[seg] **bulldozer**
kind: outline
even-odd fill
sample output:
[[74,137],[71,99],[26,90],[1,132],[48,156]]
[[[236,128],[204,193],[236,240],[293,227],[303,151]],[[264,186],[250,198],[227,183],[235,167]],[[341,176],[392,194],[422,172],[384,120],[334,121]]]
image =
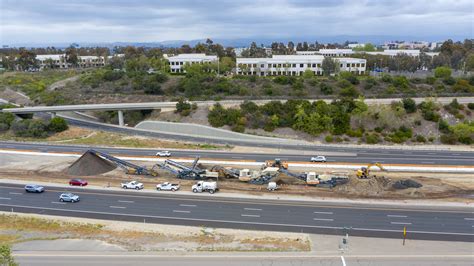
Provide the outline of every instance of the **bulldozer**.
[[264,167],[275,167],[279,168],[288,169],[288,163],[286,161],[282,161],[281,159],[276,158],[274,161],[270,160],[266,161]]
[[377,162],[375,163],[371,163],[366,167],[362,167],[356,171],[356,176],[361,179],[366,179],[370,177],[370,168],[374,166],[377,166],[381,171],[385,171],[385,169],[382,165],[381,163]]

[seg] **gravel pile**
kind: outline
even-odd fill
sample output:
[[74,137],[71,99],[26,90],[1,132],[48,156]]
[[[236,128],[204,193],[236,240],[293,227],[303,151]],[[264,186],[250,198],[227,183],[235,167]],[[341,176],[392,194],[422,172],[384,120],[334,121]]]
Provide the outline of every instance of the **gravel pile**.
[[116,165],[92,153],[86,152],[77,160],[66,170],[69,175],[83,176],[87,176],[98,175],[114,170],[116,167]]

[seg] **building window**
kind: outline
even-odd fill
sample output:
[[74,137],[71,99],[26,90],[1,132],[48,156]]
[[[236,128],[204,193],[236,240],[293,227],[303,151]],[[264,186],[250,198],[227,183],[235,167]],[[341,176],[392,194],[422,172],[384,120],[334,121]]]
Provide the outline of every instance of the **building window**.
[[363,63],[362,62],[361,67],[365,67],[365,64]]
[[355,67],[355,63],[352,63],[352,67]]
[[360,67],[360,63],[358,63],[357,62],[356,67]]
[[261,64],[260,67],[263,68],[266,66],[263,64]]
[[350,64],[348,62],[347,67],[348,68],[350,68]]
[[300,64],[301,69],[303,66],[304,68],[304,64]]

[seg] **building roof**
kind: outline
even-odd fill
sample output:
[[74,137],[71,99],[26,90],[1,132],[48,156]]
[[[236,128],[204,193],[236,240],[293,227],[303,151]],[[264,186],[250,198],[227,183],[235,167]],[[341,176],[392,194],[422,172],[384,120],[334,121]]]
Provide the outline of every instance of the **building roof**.
[[46,54],[44,55],[36,55],[36,59],[42,61],[47,60],[45,59],[59,60],[60,60],[60,59],[65,57],[65,54]]
[[194,53],[192,54],[180,54],[173,56],[168,56],[166,57],[170,60],[217,60],[217,56],[213,55],[207,55],[203,53]]

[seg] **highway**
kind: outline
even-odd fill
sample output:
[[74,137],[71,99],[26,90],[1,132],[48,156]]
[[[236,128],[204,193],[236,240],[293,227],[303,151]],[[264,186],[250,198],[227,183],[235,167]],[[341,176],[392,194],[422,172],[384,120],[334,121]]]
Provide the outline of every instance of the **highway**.
[[349,256],[345,255],[341,256],[293,255],[280,256],[273,254],[269,254],[265,256],[258,254],[250,254],[246,256],[239,256],[230,254],[222,255],[217,254],[192,256],[180,254],[161,255],[139,254],[134,255],[114,254],[79,254],[71,252],[64,254],[40,252],[42,254],[29,252],[27,253],[16,253],[15,256],[17,261],[23,266],[46,265],[52,266],[59,265],[68,265],[72,266],[87,265],[91,266],[96,265],[150,265],[166,266],[171,265],[194,266],[220,266],[224,265],[229,266],[279,266],[288,265],[311,266],[326,266],[330,265],[337,266],[366,266],[375,265],[394,266],[405,265],[428,266],[445,266],[447,265],[464,266],[472,265],[472,257],[468,256],[424,256],[416,257],[399,255],[395,256]]
[[271,200],[244,199],[221,197],[217,194],[181,195],[163,192],[125,191],[117,191],[69,187],[65,189],[80,195],[81,201],[77,203],[63,203],[58,201],[58,196],[65,188],[50,186],[45,193],[39,194],[25,193],[22,185],[1,183],[0,188],[0,210],[5,211],[76,217],[81,217],[150,223],[246,229],[341,235],[346,231],[353,236],[359,236],[393,238],[402,238],[403,227],[407,227],[407,238],[412,239],[458,241],[474,242],[474,214],[470,207],[426,207],[406,206],[400,207],[366,204]]
[[[234,160],[249,160],[262,162],[276,158],[288,161],[305,162],[309,161],[311,156],[321,155],[325,155],[329,162],[365,163],[378,162],[386,164],[408,164],[431,165],[455,165],[474,166],[474,152],[446,151],[417,151],[407,150],[385,149],[378,150],[374,149],[333,148],[324,147],[314,148],[299,152],[265,154],[259,153],[238,153],[234,152],[179,150],[172,151],[172,157],[189,158],[200,156],[202,158]],[[114,148],[106,147],[92,147],[68,145],[13,142],[8,142],[2,141],[0,144],[0,149],[8,149],[47,152],[69,152],[82,153],[91,148],[105,152],[115,156],[119,155],[130,156],[154,156],[158,150],[154,149]]]

